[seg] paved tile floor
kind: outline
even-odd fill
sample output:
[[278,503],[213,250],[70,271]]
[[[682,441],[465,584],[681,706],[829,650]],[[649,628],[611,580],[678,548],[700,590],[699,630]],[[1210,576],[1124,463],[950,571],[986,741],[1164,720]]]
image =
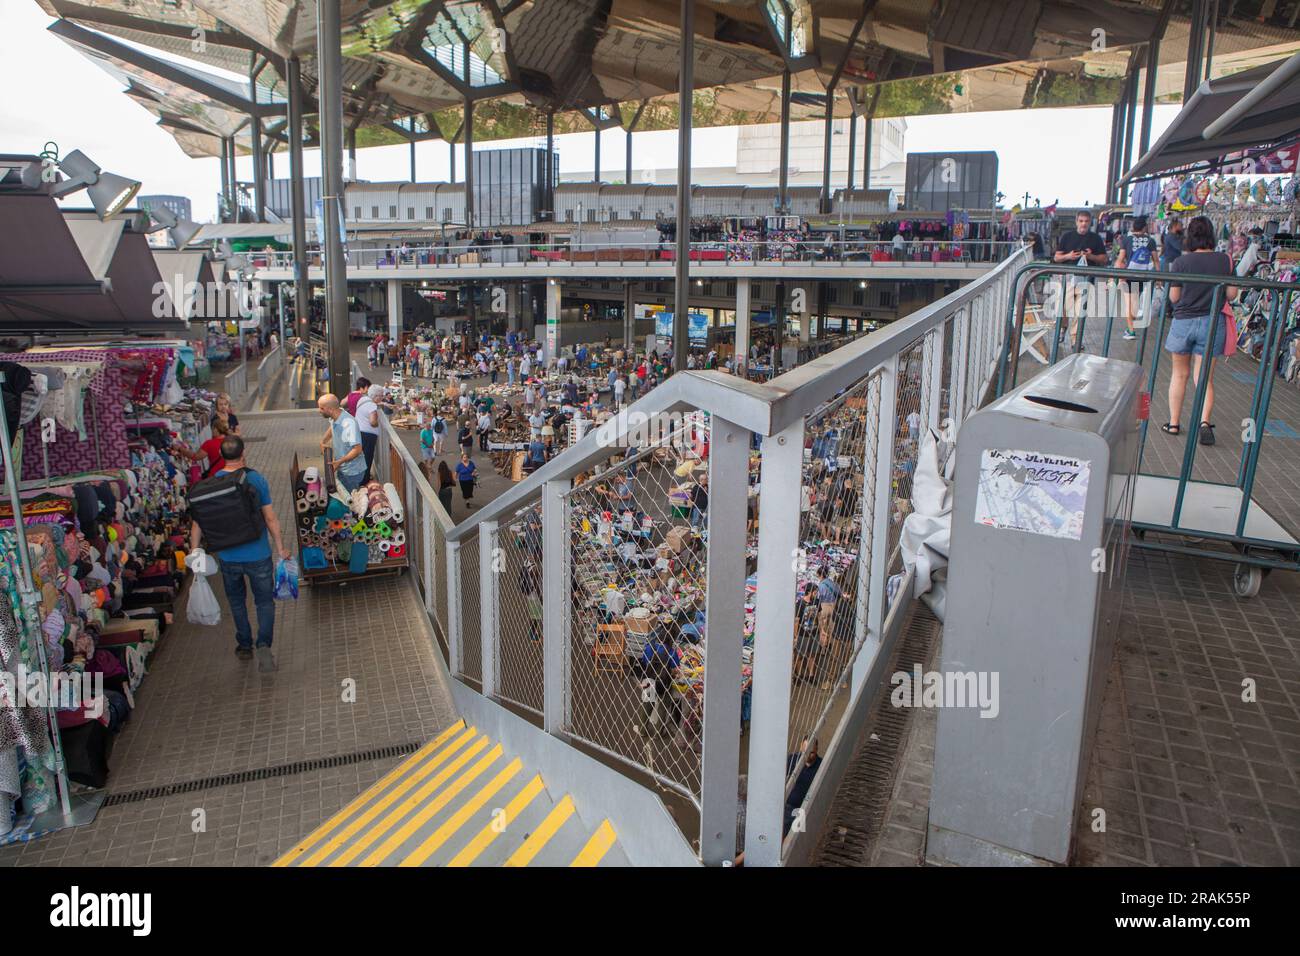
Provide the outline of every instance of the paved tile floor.
[[[204,629],[179,620],[162,639],[136,696],[137,708],[114,745],[109,795],[426,741],[454,719],[449,690],[434,660],[435,648],[418,599],[404,576],[322,589],[304,588],[297,603],[277,603],[275,649],[280,669],[272,675],[259,675],[254,664],[237,660],[227,611],[221,626]],[[91,824],[0,851],[0,865],[115,864],[268,864],[389,770],[399,758],[387,757],[109,806]],[[315,411],[242,416],[251,464],[267,476],[283,527],[292,529],[288,465],[293,453],[316,454],[324,425]],[[344,702],[344,680],[355,680],[356,703]]]

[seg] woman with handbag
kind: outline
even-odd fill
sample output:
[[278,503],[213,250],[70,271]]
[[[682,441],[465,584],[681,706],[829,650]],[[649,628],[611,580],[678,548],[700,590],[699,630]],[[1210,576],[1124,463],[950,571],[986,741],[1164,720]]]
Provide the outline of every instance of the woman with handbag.
[[[1173,317],[1164,347],[1171,353],[1172,366],[1168,392],[1170,419],[1161,427],[1166,434],[1177,435],[1181,432],[1180,419],[1189,373],[1194,387],[1198,387],[1208,353],[1206,393],[1199,424],[1199,442],[1204,445],[1216,444],[1212,416],[1214,401],[1213,368],[1215,357],[1224,355],[1229,336],[1228,327],[1234,323],[1228,314],[1214,315],[1215,287],[1208,283],[1180,283],[1170,282],[1168,295],[1173,307]],[[1170,273],[1229,276],[1233,274],[1232,262],[1227,254],[1215,251],[1214,227],[1206,217],[1198,216],[1186,223],[1184,253],[1171,263]],[[1229,284],[1217,300],[1226,313],[1230,313],[1230,303],[1239,290]]]

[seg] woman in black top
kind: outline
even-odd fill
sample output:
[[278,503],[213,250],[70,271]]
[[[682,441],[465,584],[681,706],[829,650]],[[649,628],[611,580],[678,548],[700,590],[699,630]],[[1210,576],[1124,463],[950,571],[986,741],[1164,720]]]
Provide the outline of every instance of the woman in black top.
[[[1189,372],[1195,388],[1199,386],[1202,365],[1209,346],[1210,359],[1205,397],[1199,428],[1199,442],[1205,445],[1214,445],[1215,437],[1211,420],[1214,400],[1213,373],[1214,357],[1223,354],[1231,318],[1224,314],[1212,315],[1215,304],[1215,286],[1208,283],[1170,283],[1169,298],[1173,306],[1173,317],[1164,347],[1171,353],[1172,367],[1168,393],[1170,420],[1161,427],[1167,434],[1180,434],[1180,418]],[[1214,227],[1206,217],[1198,216],[1186,223],[1184,247],[1187,251],[1172,262],[1170,273],[1229,276],[1234,273],[1229,255],[1215,251]],[[1227,285],[1217,299],[1219,311],[1236,296],[1238,289]],[[1209,342],[1212,328],[1215,329],[1213,344]]]
[[437,472],[438,484],[438,498],[447,514],[451,514],[452,503],[455,485],[455,481],[446,461],[439,461]]

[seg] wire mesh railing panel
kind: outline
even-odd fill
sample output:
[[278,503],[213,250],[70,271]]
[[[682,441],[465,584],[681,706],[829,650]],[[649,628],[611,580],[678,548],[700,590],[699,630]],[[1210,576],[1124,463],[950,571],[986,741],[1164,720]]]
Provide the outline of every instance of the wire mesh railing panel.
[[481,559],[480,546],[477,536],[471,536],[463,541],[460,547],[459,599],[461,636],[461,669],[463,677],[481,683],[482,679],[481,606],[480,593],[479,563]]
[[[852,666],[865,635],[869,601],[869,574],[872,557],[872,505],[875,493],[875,466],[878,447],[882,375],[875,371],[806,418],[797,573],[794,650],[789,727],[789,753],[800,753],[808,740],[837,725],[848,703],[848,687]],[[788,772],[792,778],[800,768],[794,760]]]
[[654,775],[661,784],[698,799],[703,713],[703,646],[706,579],[707,453],[709,430],[702,413],[655,416],[632,448],[614,449],[616,464],[576,481],[568,497],[573,592],[570,671],[564,683],[570,734]]
[[887,543],[887,554],[892,555],[900,537],[903,520],[911,509],[912,484],[918,462],[920,441],[925,424],[923,401],[925,390],[925,341],[924,336],[902,351],[899,358],[895,408],[893,416],[893,447],[891,471],[891,499],[893,503]]
[[498,530],[497,554],[493,556],[493,570],[498,576],[498,595],[497,694],[501,699],[538,714],[543,711],[543,591],[542,508],[539,502],[517,512],[507,521],[503,519]]

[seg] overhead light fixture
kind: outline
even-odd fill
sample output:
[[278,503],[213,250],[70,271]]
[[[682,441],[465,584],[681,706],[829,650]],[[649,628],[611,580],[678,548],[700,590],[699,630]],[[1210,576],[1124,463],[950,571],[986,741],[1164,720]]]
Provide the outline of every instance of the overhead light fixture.
[[61,171],[68,178],[54,186],[52,193],[57,199],[85,188],[96,213],[101,220],[108,220],[126,207],[139,191],[142,183],[103,170],[79,150],[74,150],[64,158],[55,160]]
[[178,249],[182,249],[189,244],[201,229],[201,224],[185,219],[181,219],[171,210],[164,206],[149,210],[149,215],[159,228],[166,228],[173,245]]

